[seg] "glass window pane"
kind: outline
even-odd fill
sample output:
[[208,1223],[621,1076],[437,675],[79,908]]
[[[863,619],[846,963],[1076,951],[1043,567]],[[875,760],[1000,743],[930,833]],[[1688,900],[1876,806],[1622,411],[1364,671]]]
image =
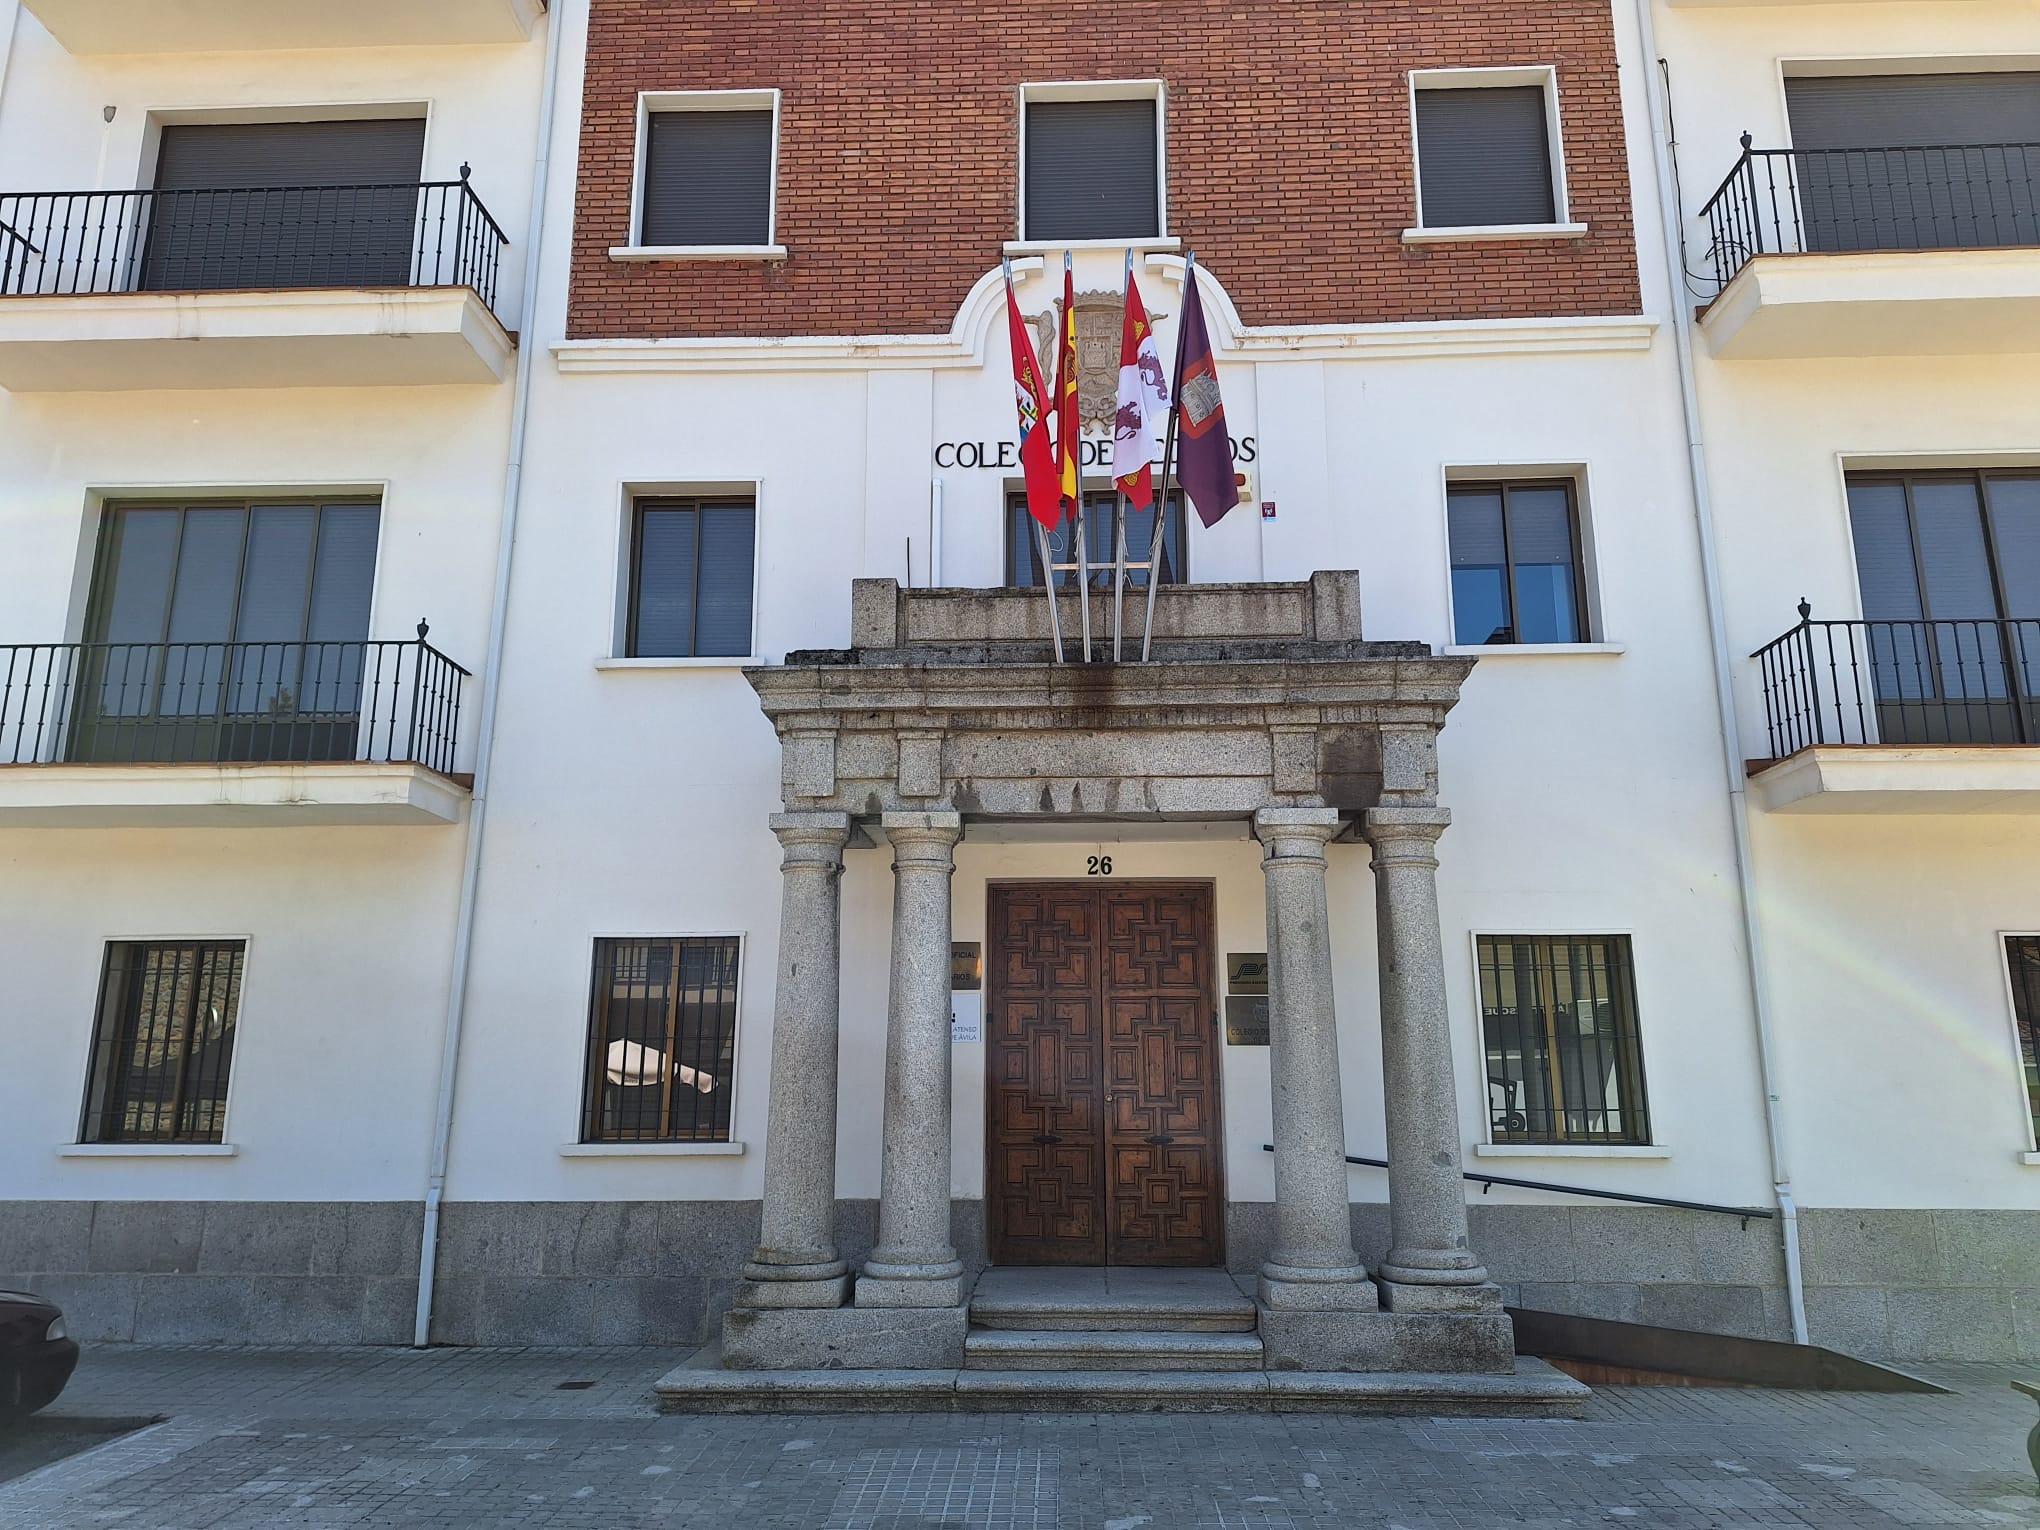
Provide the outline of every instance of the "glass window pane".
[[1871,621],[1915,621],[1924,615],[1914,555],[1904,486],[1898,482],[1849,482],[1848,501],[1864,616]]
[[2004,596],[2006,618],[2024,621],[2040,618],[2040,476],[1994,476],[1985,481],[1999,574]]
[[696,652],[700,655],[745,656],[751,652],[755,524],[755,512],[750,506],[708,506],[699,511],[701,525]]
[[1447,496],[1455,643],[1466,645],[1510,642],[1516,640],[1510,616],[1503,524],[1503,502],[1500,488],[1454,489]]
[[696,512],[692,509],[646,508],[639,512],[636,587],[634,594],[634,656],[659,657],[690,656],[694,653],[693,640],[697,546]]
[[251,512],[239,615],[233,636],[236,642],[295,642],[304,636],[317,518],[316,507],[305,505],[255,507]]
[[1580,641],[1574,562],[1574,542],[1570,491],[1562,485],[1510,488],[1507,495],[1511,556],[1515,565],[1516,639],[1526,643],[1564,643]]
[[169,608],[180,517],[176,510],[124,510],[115,512],[110,550],[111,580],[101,605],[95,639],[118,643],[161,641]]

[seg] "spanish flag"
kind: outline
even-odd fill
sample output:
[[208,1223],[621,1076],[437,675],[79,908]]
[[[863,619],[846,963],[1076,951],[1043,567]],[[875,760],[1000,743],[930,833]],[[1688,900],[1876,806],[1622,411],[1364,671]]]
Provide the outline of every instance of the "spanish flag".
[[1044,528],[1052,530],[1060,524],[1061,510],[1055,461],[1046,422],[1047,405],[1032,341],[1018,308],[1009,263],[1004,269],[1009,336],[1019,423],[1019,444],[1029,511]]
[[1057,461],[1061,499],[1080,509],[1080,429],[1078,399],[1076,326],[1075,321],[1072,255],[1065,251],[1065,276],[1056,382],[1057,442]]

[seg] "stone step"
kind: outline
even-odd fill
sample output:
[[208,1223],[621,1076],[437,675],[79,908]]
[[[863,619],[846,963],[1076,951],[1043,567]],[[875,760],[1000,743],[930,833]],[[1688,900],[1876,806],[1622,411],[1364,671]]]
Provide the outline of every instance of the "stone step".
[[966,1337],[964,1369],[974,1371],[1210,1372],[1260,1370],[1265,1360],[1259,1334],[1249,1332],[1040,1329],[1034,1330],[975,1328]]
[[1226,1272],[1213,1270],[1045,1270],[999,1266],[983,1273],[970,1300],[971,1321],[978,1327],[1003,1330],[1171,1333],[1252,1333],[1256,1326],[1256,1307]]
[[1444,1416],[1580,1417],[1590,1389],[1535,1358],[1519,1357],[1512,1375],[1250,1372],[887,1370],[728,1371],[721,1368],[719,1346],[708,1346],[656,1383],[657,1407],[664,1413],[1007,1412],[1079,1411],[1212,1412],[1237,1411]]

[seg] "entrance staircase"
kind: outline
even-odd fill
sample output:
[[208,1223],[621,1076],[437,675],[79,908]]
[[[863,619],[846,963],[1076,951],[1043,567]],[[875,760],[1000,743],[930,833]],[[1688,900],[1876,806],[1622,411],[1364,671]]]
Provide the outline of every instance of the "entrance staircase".
[[658,1404],[664,1412],[1003,1411],[1258,1411],[1576,1417],[1590,1390],[1535,1358],[1518,1357],[1514,1373],[1318,1372],[1268,1369],[1255,1302],[1225,1270],[997,1268],[984,1272],[971,1295],[960,1368],[816,1370],[723,1369],[719,1345],[707,1346],[657,1384]]

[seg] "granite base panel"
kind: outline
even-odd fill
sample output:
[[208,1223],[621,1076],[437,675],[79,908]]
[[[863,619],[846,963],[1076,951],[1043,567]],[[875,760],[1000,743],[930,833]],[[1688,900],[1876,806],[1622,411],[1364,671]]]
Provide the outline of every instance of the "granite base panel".
[[903,1307],[816,1309],[730,1309],[722,1320],[722,1354],[724,1367],[735,1370],[898,1370],[959,1369],[963,1364],[968,1315],[963,1306],[943,1308]]
[[[29,1201],[0,1201],[0,1286],[39,1290],[64,1306],[72,1332],[87,1341],[398,1345],[411,1339],[422,1209],[414,1202]],[[702,1344],[716,1336],[758,1232],[757,1202],[450,1202],[444,1207],[433,1339],[445,1344]],[[1809,1321],[1814,1342],[1872,1359],[2040,1362],[2040,1211],[1811,1209],[1800,1213]],[[1471,1242],[1512,1305],[1746,1337],[1790,1337],[1777,1223],[1666,1208],[1572,1205],[1492,1205],[1470,1204]],[[1272,1206],[1238,1202],[1227,1209],[1229,1266],[1252,1277],[1272,1241]],[[855,1267],[875,1241],[876,1202],[856,1199],[839,1204],[839,1250]],[[982,1202],[955,1202],[951,1235],[971,1279],[987,1264]],[[1372,1268],[1389,1246],[1386,1206],[1353,1206],[1354,1243]]]
[[1261,1309],[1258,1316],[1267,1371],[1389,1372],[1507,1375],[1515,1371],[1514,1323],[1505,1315],[1301,1312]]

